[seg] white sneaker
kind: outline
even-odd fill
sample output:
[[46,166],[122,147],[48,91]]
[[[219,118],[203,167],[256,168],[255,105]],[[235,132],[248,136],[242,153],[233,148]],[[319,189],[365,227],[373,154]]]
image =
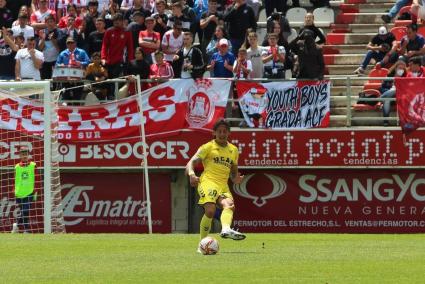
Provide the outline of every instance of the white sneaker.
[[203,254],[199,246],[198,245],[197,252],[197,253],[202,254]]
[[12,229],[11,233],[19,233],[19,232],[18,224],[17,223],[13,223]]
[[230,228],[224,230],[222,230],[220,234],[221,237],[224,238],[229,238],[235,240],[243,240],[247,237],[245,235],[241,233]]
[[357,75],[364,74],[365,74],[365,69],[364,69],[361,67],[357,68],[354,72],[354,74],[359,74]]

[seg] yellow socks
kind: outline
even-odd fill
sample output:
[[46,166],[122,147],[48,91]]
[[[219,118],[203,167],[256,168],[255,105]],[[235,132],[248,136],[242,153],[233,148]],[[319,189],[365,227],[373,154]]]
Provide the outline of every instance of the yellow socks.
[[220,220],[221,220],[222,229],[229,229],[231,225],[233,217],[233,210],[229,209],[230,208],[226,208],[222,211]]
[[200,225],[200,238],[202,239],[208,236],[208,234],[209,234],[212,222],[212,218],[207,217],[205,214],[204,214],[201,220]]

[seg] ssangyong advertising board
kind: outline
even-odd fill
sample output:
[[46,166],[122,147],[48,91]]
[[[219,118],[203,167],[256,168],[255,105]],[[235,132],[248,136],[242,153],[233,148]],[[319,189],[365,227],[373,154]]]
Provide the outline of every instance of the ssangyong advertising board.
[[[146,198],[143,186],[143,178],[141,173],[119,173],[115,172],[105,173],[94,172],[96,173],[61,173],[62,193],[62,200],[66,231],[73,233],[144,233],[148,232]],[[158,233],[171,233],[171,202],[170,175],[159,173],[150,173],[150,193],[152,208],[153,232]]]
[[412,170],[290,170],[283,171],[271,170],[257,170],[255,171],[244,171],[245,178],[241,185],[233,185],[233,193],[238,211],[235,216],[235,226],[244,232],[285,232],[350,233],[425,233],[425,175],[422,171]]
[[[259,168],[330,167],[342,167],[359,168],[372,167],[379,168],[424,167],[425,163],[424,145],[425,137],[425,130],[416,131],[404,139],[401,130],[375,130],[324,129],[291,131],[267,131],[247,129],[232,131],[231,141],[238,146],[240,154],[239,162],[240,168]],[[133,139],[117,140],[108,142],[64,143],[59,146],[61,166],[66,167],[119,167],[139,166],[143,156],[142,140],[138,137]],[[150,167],[174,168],[178,167],[183,168],[200,145],[212,139],[211,133],[188,131],[182,131],[180,134],[163,138],[148,138],[148,163]],[[7,159],[9,154],[16,156],[16,147],[0,141],[0,159]]]

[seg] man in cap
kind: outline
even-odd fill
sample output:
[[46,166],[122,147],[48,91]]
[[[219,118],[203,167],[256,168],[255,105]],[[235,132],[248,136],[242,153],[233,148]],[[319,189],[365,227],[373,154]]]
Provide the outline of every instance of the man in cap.
[[210,64],[207,68],[211,73],[211,77],[226,78],[233,78],[233,65],[235,60],[235,56],[230,52],[228,46],[228,39],[222,38],[218,44],[218,52],[214,53],[211,58]]
[[378,30],[378,34],[373,37],[366,47],[368,51],[366,54],[364,59],[360,66],[353,72],[356,74],[364,74],[368,64],[373,58],[377,63],[382,61],[388,53],[396,50],[397,46],[397,42],[395,36],[390,32],[388,32],[386,27],[382,26]]

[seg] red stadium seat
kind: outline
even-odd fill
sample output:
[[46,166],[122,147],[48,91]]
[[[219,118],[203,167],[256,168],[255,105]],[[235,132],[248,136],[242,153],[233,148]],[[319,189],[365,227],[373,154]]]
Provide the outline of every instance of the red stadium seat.
[[399,27],[393,27],[391,30],[391,32],[395,37],[397,41],[401,41],[401,40],[406,34],[406,27],[402,26],[397,26]]
[[418,34],[420,34],[425,37],[425,26],[420,26],[418,29]]
[[[388,73],[388,69],[384,68],[377,69],[375,68],[371,70],[368,76],[371,77],[387,77]],[[370,83],[382,83],[382,80],[378,79],[371,79],[367,82]]]
[[[353,109],[356,111],[366,111],[375,110],[379,109],[379,104],[377,103],[376,105],[358,104],[353,105]],[[374,89],[365,89],[364,88],[363,93],[367,94],[367,97],[374,98],[378,98],[382,95],[381,94],[378,90]]]
[[401,15],[405,13],[409,13],[410,15],[411,6],[409,5],[410,6],[405,6],[401,8],[398,14],[399,15]]

